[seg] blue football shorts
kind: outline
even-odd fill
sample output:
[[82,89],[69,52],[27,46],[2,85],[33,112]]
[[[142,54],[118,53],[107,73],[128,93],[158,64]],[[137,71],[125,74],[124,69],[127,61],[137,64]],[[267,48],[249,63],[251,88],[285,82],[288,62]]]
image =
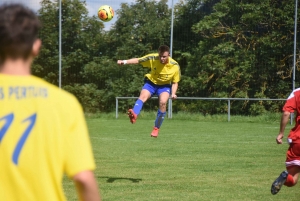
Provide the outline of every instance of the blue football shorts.
[[164,92],[168,92],[170,95],[171,91],[171,86],[170,84],[162,85],[157,85],[150,81],[151,80],[146,79],[143,81],[145,81],[144,85],[142,89],[145,89],[149,91],[152,97],[153,94],[154,95],[160,96],[159,95]]

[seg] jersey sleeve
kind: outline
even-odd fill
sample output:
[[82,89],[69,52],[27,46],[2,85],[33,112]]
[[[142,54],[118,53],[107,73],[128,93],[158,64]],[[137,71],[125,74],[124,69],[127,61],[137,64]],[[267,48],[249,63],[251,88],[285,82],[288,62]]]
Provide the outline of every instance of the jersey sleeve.
[[65,169],[67,176],[71,177],[75,175],[80,172],[88,170],[95,170],[95,163],[90,140],[84,114],[80,105],[77,100],[73,100],[73,104],[69,103],[72,106],[70,116],[68,117],[70,121],[69,123],[69,127],[67,127],[65,143]]
[[181,78],[181,74],[179,65],[175,65],[178,66],[178,70],[175,72],[172,82],[174,83],[178,83],[179,82]]
[[138,58],[139,64],[140,64],[144,67],[148,67],[151,68],[153,64],[153,63],[157,56],[156,56],[153,54],[150,54],[146,55],[140,58]]
[[282,110],[285,111],[287,111],[293,113],[296,108],[296,99],[294,91],[290,94],[290,95],[286,101],[286,102]]

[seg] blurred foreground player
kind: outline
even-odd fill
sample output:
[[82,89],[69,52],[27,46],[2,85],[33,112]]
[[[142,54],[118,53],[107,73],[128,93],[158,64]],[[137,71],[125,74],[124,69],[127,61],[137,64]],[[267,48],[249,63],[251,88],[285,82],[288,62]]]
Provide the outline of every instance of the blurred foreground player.
[[59,88],[31,75],[31,65],[34,58],[38,53],[42,42],[37,38],[40,25],[39,20],[33,12],[19,4],[5,4],[0,7],[0,201],[7,201],[51,201],[66,200],[62,186],[64,172],[74,181],[80,200],[100,200],[97,184],[94,175],[95,164],[87,129],[82,109],[75,97]]
[[150,68],[150,73],[146,74],[144,80],[144,85],[140,93],[140,95],[133,108],[128,110],[128,115],[130,119],[131,123],[135,123],[144,103],[153,95],[157,95],[159,99],[159,107],[153,130],[152,129],[151,137],[157,137],[165,116],[166,114],[166,108],[167,102],[169,98],[176,99],[177,97],[176,93],[178,88],[178,83],[180,80],[180,69],[179,65],[175,60],[170,57],[170,51],[169,47],[165,45],[161,45],[158,49],[158,53],[149,54],[140,58],[134,58],[127,60],[119,60],[116,62],[120,65],[131,64],[140,64],[144,67]]
[[271,187],[271,192],[273,195],[277,194],[283,185],[290,187],[295,186],[298,180],[300,171],[300,88],[293,91],[288,98],[283,108],[283,112],[282,114],[279,133],[276,139],[277,144],[282,144],[282,140],[284,136],[284,131],[287,124],[289,122],[290,114],[296,112],[296,118],[295,116],[296,123],[295,127],[291,129],[289,134],[287,138],[288,144],[289,142],[289,147],[286,153],[286,170],[282,172],[279,176],[273,183]]

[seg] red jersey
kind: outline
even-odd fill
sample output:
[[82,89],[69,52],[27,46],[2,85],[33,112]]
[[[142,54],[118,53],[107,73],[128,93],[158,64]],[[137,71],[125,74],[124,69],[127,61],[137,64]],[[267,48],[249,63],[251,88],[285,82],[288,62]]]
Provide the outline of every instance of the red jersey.
[[293,143],[300,143],[300,88],[297,88],[291,93],[286,102],[283,108],[283,111],[287,111],[293,113],[295,112],[296,114],[295,118],[296,124],[294,128],[292,128],[289,134],[288,138],[292,140]]

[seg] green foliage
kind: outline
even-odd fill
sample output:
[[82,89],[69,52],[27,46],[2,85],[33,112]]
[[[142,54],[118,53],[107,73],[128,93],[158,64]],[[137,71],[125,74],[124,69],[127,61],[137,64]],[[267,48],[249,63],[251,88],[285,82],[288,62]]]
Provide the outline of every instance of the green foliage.
[[[238,0],[182,0],[174,7],[173,58],[178,61],[181,67],[182,78],[179,84],[178,96],[185,97],[223,97],[246,98],[286,98],[291,91],[292,86],[294,21],[294,4],[287,0],[242,1]],[[103,24],[96,16],[89,17],[85,1],[75,0],[63,0],[62,33],[62,84],[63,88],[75,94],[84,106],[85,111],[90,112],[104,111],[109,112],[114,110],[115,96],[138,97],[143,83],[143,75],[149,71],[139,65],[118,66],[115,62],[119,59],[126,59],[140,57],[146,54],[156,52],[159,45],[163,44],[170,45],[171,11],[167,4],[167,0],[137,0],[133,3],[122,3],[121,8],[117,10],[118,18],[114,25],[109,31],[105,31]],[[58,68],[58,3],[48,0],[42,0],[39,13],[43,26],[40,34],[43,44],[39,57],[34,61],[32,73],[54,84],[58,84],[59,75]],[[200,112],[205,115],[227,113],[228,107],[224,101],[187,101],[173,102],[173,111]],[[282,102],[231,101],[231,113],[239,115],[260,115],[271,111],[276,112],[281,110]],[[135,101],[130,99],[120,101],[119,109],[126,111]],[[144,110],[153,110],[158,106],[151,101],[144,105]],[[296,77],[300,77],[298,56],[296,56]]]
[[167,5],[167,0],[162,0],[158,1],[152,0],[137,0],[135,4],[130,5],[126,3],[121,3],[121,9],[117,11],[119,17],[114,27],[109,32],[112,38],[117,45],[114,50],[119,58],[119,60],[121,56],[123,58],[140,57],[151,52],[156,52],[158,47],[163,44],[170,44],[170,11]]
[[41,8],[39,11],[39,17],[42,23],[42,28],[39,35],[42,41],[42,48],[39,55],[34,62],[32,69],[32,73],[54,84],[57,84],[58,76],[58,57],[59,53],[58,38],[58,15],[57,8],[52,1],[48,0],[41,0]]
[[[85,2],[78,0],[64,0],[62,3],[62,23],[61,21],[62,29],[62,78],[63,84],[67,85],[76,83],[85,84],[85,81],[82,77],[81,73],[85,64],[87,63],[95,57],[99,56],[99,50],[104,49],[105,44],[103,43],[103,39],[105,36],[103,23],[99,21],[96,17],[87,17],[88,12],[85,6]],[[40,34],[43,44],[40,55],[35,61],[32,72],[36,75],[41,77],[54,84],[58,84],[58,68],[59,48],[58,33],[59,29],[58,12],[58,3],[47,0],[43,0],[41,3],[41,8],[39,11],[39,15],[43,26]]]
[[[242,93],[244,98],[249,97],[257,97],[257,94],[261,94],[260,97],[269,98],[281,98],[286,96],[282,94],[282,86],[286,92],[290,85],[288,81],[283,83],[284,79],[290,78],[291,64],[291,58],[293,47],[293,30],[294,26],[292,17],[294,13],[294,9],[290,1],[259,1],[251,3],[246,3],[239,1],[224,0],[213,5],[213,12],[206,16],[192,27],[193,31],[201,36],[205,39],[199,43],[199,47],[189,62],[186,71],[187,75],[197,75],[198,77],[206,87],[209,96],[218,96],[221,94],[225,97],[239,97]],[[250,113],[257,109],[258,114],[262,113],[266,110],[266,106],[254,104],[251,108]],[[278,88],[277,83],[281,83],[281,87]]]
[[77,84],[73,85],[75,86],[67,85],[62,88],[70,92],[76,96],[84,109],[86,113],[94,113],[105,110],[107,108],[103,108],[105,104],[101,104],[103,93],[101,90],[98,90],[96,85],[92,84],[86,84],[82,85]]
[[[84,68],[83,74],[86,79],[91,83],[96,83],[97,88],[101,90],[103,93],[101,97],[101,104],[105,105],[106,109],[101,111],[111,111],[116,108],[114,104],[116,96],[125,97],[138,96],[141,87],[143,83],[143,79],[142,78],[145,73],[144,69],[139,66],[132,66],[128,65],[124,66],[118,66],[115,62],[110,59],[106,57],[102,57],[88,63]],[[120,109],[126,110],[129,106],[129,101],[131,106],[133,104],[129,99],[128,101],[123,101],[120,105]]]

